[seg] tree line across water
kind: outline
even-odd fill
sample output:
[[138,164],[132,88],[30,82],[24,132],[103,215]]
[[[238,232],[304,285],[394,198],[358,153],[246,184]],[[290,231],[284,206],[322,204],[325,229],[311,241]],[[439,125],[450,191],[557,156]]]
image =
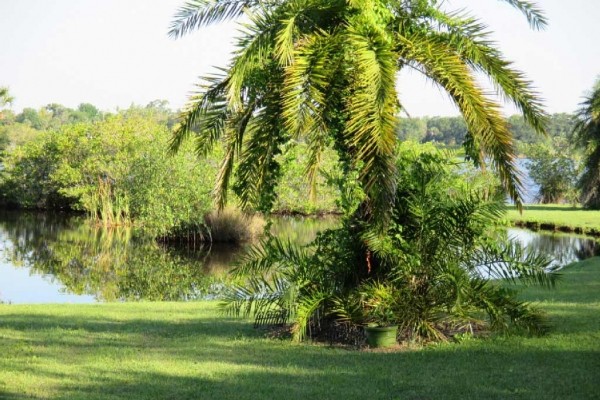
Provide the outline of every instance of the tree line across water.
[[[218,147],[204,159],[197,159],[193,143],[186,144],[180,152],[172,154],[167,151],[172,130],[177,121],[177,114],[170,109],[167,102],[158,100],[147,104],[113,112],[102,112],[94,104],[83,103],[74,109],[53,103],[39,109],[25,108],[18,114],[6,109],[0,113],[0,147],[3,167],[0,179],[0,200],[3,206],[31,209],[55,209],[83,211],[105,224],[113,225],[137,223],[153,234],[159,236],[196,230],[205,223],[204,217],[211,209],[211,195],[224,151]],[[581,151],[569,145],[575,121],[573,114],[560,113],[549,116],[548,137],[539,136],[520,116],[512,116],[508,120],[520,153],[529,160],[527,164],[531,176],[540,188],[539,197],[540,202],[578,202],[579,194],[576,184],[582,172]],[[310,153],[307,145],[299,140],[294,146],[287,145],[279,157],[282,178],[271,213],[312,214],[339,212],[339,192],[331,178],[340,173],[335,152],[329,148],[321,157],[321,173],[318,178],[314,199],[306,194],[312,191],[305,177],[305,165]],[[450,149],[458,149],[468,135],[463,117],[443,117],[399,118],[395,131],[400,140],[424,143]]]

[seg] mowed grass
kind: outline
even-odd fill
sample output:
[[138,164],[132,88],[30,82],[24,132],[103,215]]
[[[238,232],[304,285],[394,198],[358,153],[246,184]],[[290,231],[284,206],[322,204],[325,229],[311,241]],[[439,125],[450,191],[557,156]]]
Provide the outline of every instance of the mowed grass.
[[558,289],[551,291],[531,287],[522,293],[523,298],[537,302],[548,314],[554,330],[545,337],[498,337],[388,352],[357,351],[264,338],[245,320],[220,317],[214,303],[134,303],[83,305],[0,305],[0,399],[357,399],[600,399],[600,257],[567,267]]
[[537,224],[539,229],[574,231],[580,231],[577,233],[584,233],[600,235],[600,211],[590,210],[586,210],[579,207],[574,207],[567,205],[562,205],[551,204],[547,205],[526,205],[522,214],[517,211],[515,207],[509,207],[507,217],[510,222],[523,224],[530,223]]

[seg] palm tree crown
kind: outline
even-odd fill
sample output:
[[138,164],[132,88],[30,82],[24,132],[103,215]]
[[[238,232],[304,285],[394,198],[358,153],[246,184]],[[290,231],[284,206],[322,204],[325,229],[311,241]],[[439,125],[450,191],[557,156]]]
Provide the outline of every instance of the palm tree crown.
[[[367,199],[368,216],[383,221],[394,203],[396,175],[394,157],[396,144],[395,121],[402,108],[396,88],[397,73],[404,68],[414,69],[445,90],[463,115],[469,130],[465,146],[469,155],[480,165],[490,159],[509,195],[520,205],[520,182],[515,168],[512,136],[498,104],[477,82],[476,73],[485,73],[501,97],[513,103],[537,132],[543,132],[546,118],[537,95],[522,73],[514,69],[494,46],[484,25],[465,13],[443,11],[436,0],[191,0],[183,6],[175,16],[170,32],[171,37],[179,37],[209,24],[245,15],[247,20],[231,64],[219,75],[206,78],[198,93],[191,98],[175,131],[172,144],[173,150],[198,127],[195,137],[198,152],[205,155],[218,140],[223,140],[226,149],[215,192],[220,206],[225,203],[230,179],[234,171],[236,175],[235,189],[243,205],[268,209],[273,199],[273,187],[280,173],[276,158],[283,144],[300,138],[308,143],[311,154],[306,176],[314,182],[322,149],[330,144],[338,151],[344,169],[357,169]],[[539,9],[528,1],[504,0],[524,14],[533,28],[543,28],[547,22]]]
[[578,146],[584,150],[585,170],[579,181],[579,186],[582,192],[582,203],[589,208],[600,209],[600,79],[599,77],[592,91],[581,104],[580,108],[576,114],[576,123],[574,127],[575,138]]

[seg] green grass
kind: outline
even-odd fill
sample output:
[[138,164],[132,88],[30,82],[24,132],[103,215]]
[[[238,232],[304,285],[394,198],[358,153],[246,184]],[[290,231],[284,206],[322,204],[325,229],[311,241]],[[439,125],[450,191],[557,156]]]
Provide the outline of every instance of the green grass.
[[0,305],[0,399],[342,399],[369,398],[378,399],[598,399],[600,391],[600,257],[567,267],[558,290],[528,289],[522,294],[527,300],[540,301],[540,307],[547,311],[553,326],[552,334],[539,338],[517,337],[467,340],[463,342],[395,352],[365,352],[262,338],[247,321],[218,317],[214,303],[134,303],[83,305]]
[[536,229],[571,231],[585,234],[600,235],[600,211],[587,210],[577,207],[566,205],[548,204],[550,205],[526,205],[522,215],[514,207],[510,207],[507,216],[508,220],[514,224],[521,225]]

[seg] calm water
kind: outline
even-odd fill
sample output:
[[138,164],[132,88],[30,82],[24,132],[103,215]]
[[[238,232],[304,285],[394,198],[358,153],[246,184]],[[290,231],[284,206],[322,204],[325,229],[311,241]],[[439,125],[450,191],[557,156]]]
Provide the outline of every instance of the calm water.
[[[201,298],[218,290],[220,281],[244,248],[234,246],[207,246],[183,250],[162,246],[154,242],[135,239],[130,229],[104,230],[91,227],[81,218],[63,215],[5,212],[0,211],[0,301],[15,303],[85,303],[101,301],[159,300],[189,300]],[[540,234],[511,228],[508,234],[527,245],[553,255],[557,263],[562,264],[600,254],[600,245],[595,241],[581,237]],[[281,218],[273,225],[273,233],[299,243],[306,243],[314,237],[317,231],[335,225],[334,219],[321,220]]]

